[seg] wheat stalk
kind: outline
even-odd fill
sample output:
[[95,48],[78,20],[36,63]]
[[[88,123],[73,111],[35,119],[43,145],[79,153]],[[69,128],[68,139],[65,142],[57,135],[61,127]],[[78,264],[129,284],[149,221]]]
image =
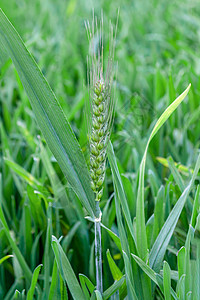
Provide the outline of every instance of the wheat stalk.
[[96,209],[95,230],[95,248],[96,270],[96,276],[97,290],[101,293],[103,292],[102,273],[101,242],[101,226],[100,228],[101,214],[99,203],[103,194],[103,184],[105,176],[106,166],[106,150],[110,137],[113,120],[114,102],[114,98],[112,94],[113,76],[114,45],[115,39],[113,32],[113,27],[111,22],[109,26],[109,52],[107,65],[105,73],[103,65],[104,64],[103,55],[104,48],[103,43],[103,16],[101,17],[100,26],[98,27],[97,18],[93,17],[92,27],[87,21],[86,27],[90,44],[88,63],[89,101],[87,114],[90,155],[90,165],[91,187],[95,194]]

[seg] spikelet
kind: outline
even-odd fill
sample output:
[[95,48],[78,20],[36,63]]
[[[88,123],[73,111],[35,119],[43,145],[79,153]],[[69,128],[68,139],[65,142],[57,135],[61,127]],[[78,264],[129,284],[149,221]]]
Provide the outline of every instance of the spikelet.
[[90,44],[88,63],[89,100],[89,111],[87,112],[90,155],[90,164],[91,186],[92,189],[96,195],[95,201],[99,201],[102,198],[103,190],[102,186],[105,178],[106,162],[106,150],[110,137],[113,120],[114,104],[114,98],[112,94],[113,76],[113,70],[114,48],[115,38],[113,34],[113,28],[111,22],[109,29],[109,53],[106,71],[104,73],[103,64],[103,17],[101,17],[100,25],[98,29],[97,19],[93,17],[92,27],[87,21],[86,27]]

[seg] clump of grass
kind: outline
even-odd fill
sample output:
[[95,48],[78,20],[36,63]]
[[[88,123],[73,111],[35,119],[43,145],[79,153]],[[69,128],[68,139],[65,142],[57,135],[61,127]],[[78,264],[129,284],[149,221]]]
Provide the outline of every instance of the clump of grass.
[[113,31],[113,27],[111,23],[109,29],[109,52],[106,70],[104,73],[103,44],[103,15],[100,22],[100,27],[98,28],[97,18],[93,18],[92,27],[87,21],[86,27],[90,44],[89,50],[88,65],[89,100],[87,113],[90,156],[90,165],[91,187],[95,194],[96,209],[95,230],[95,246],[96,268],[96,274],[97,290],[101,293],[103,292],[102,275],[101,243],[101,231],[100,227],[101,213],[99,206],[99,201],[101,200],[103,193],[103,184],[105,176],[106,166],[106,150],[110,137],[113,120],[114,104],[114,98],[112,94],[113,78],[113,73],[114,47],[115,39]]

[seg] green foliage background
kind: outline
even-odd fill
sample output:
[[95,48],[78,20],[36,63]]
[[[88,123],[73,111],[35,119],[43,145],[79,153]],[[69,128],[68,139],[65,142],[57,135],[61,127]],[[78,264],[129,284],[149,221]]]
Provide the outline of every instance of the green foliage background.
[[[51,0],[36,1],[20,0],[0,0],[0,6],[17,30],[42,70],[64,111],[81,146],[86,159],[88,159],[87,134],[84,117],[84,102],[87,95],[87,66],[88,44],[84,21],[92,19],[93,7],[96,15],[100,17],[102,8],[104,16],[105,46],[105,58],[108,51],[107,31],[109,20],[115,25],[117,18],[117,8],[120,7],[116,44],[115,60],[118,71],[116,81],[116,109],[112,140],[118,166],[126,195],[131,218],[136,216],[137,182],[139,168],[145,149],[148,138],[155,122],[165,109],[191,83],[189,95],[154,138],[149,147],[146,164],[144,197],[145,201],[145,214],[148,248],[151,248],[167,217],[190,180],[197,160],[200,140],[200,108],[199,104],[200,94],[200,20],[199,16],[200,8],[198,1],[155,1],[100,1],[96,2]],[[51,277],[53,273],[54,255],[51,245],[51,235],[58,237],[63,236],[62,246],[76,274],[83,273],[95,284],[94,247],[94,237],[93,224],[84,218],[87,214],[65,178],[58,165],[45,143],[18,75],[11,61],[4,63],[0,53],[1,68],[0,73],[1,153],[0,200],[12,239],[18,247],[32,272],[38,265],[43,264],[39,275],[36,298],[40,291],[41,299],[51,299],[49,295],[55,291],[60,299],[67,299],[65,287],[62,277],[58,277],[55,289],[51,288]],[[13,254],[14,258],[9,258],[0,265],[0,299],[19,299],[15,291],[30,290],[30,280],[22,269],[8,239],[4,229],[0,224],[0,259],[6,255]],[[177,252],[185,243],[193,208],[193,201],[199,176],[193,186],[193,191],[182,212],[172,238],[165,254],[165,259],[172,270],[172,287],[176,289],[177,277],[181,278],[181,271],[177,272]],[[121,253],[107,231],[103,229],[102,234],[103,249],[104,285],[105,290],[113,283],[115,278],[110,270],[108,248],[120,271],[124,274],[124,263]],[[113,182],[109,164],[108,167],[102,204],[102,223],[118,235],[118,224],[116,220],[116,210],[113,194]],[[191,245],[191,261],[197,258],[196,244],[199,238],[199,198],[196,206],[194,213],[193,226],[195,230]],[[157,299],[163,299],[158,288],[151,297]],[[182,163],[182,172],[178,172],[173,162]],[[167,159],[170,155],[171,159],[158,161],[157,157]],[[182,297],[179,286],[178,296]]]

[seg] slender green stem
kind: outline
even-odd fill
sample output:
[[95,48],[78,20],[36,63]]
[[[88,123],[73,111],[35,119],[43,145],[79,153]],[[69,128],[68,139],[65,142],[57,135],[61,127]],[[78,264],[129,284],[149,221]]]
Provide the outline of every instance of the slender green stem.
[[[101,294],[103,293],[103,289],[102,272],[102,262],[101,243],[101,232],[100,217],[99,218],[99,219],[95,221],[95,254],[96,272],[96,283],[97,289]],[[100,216],[100,214],[101,214],[99,206],[99,201],[96,201],[96,216]]]

